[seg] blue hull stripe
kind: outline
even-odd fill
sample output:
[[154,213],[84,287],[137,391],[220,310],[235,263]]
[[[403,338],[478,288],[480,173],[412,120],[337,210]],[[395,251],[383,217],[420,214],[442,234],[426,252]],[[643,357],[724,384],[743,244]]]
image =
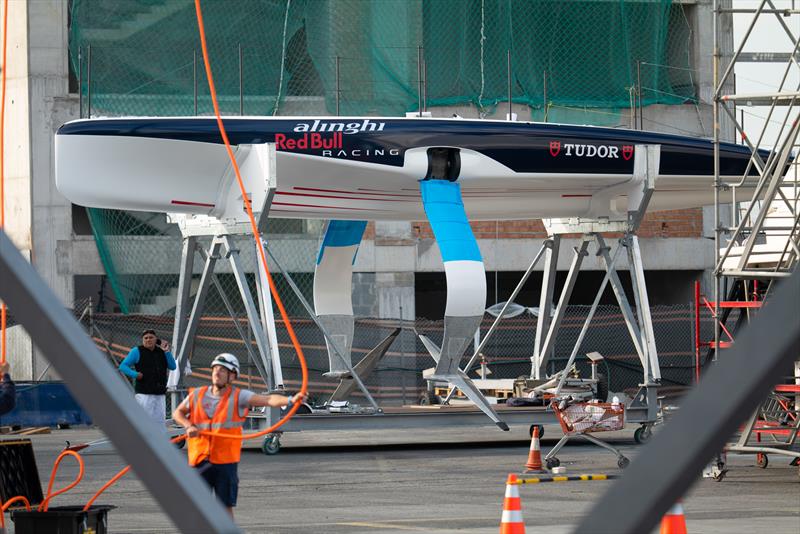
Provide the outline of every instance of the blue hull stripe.
[[[317,265],[321,262],[326,247],[345,247],[360,244],[368,221],[360,221],[330,220],[328,224],[324,238],[318,254]],[[356,255],[354,253],[353,262],[355,262]]]
[[475,238],[468,221],[461,197],[460,185],[455,182],[449,182],[441,180],[427,180],[420,183],[424,208],[440,250],[444,262],[467,260],[482,262],[482,258]]

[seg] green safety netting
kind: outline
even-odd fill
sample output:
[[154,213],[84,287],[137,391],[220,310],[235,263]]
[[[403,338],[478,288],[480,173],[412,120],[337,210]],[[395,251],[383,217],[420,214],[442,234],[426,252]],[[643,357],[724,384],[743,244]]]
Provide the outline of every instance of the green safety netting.
[[[665,0],[620,1],[616,0],[203,0],[204,19],[215,81],[223,114],[280,115],[399,115],[425,107],[473,105],[483,116],[509,101],[509,54],[512,102],[528,106],[534,119],[607,125],[619,124],[619,110],[631,107],[636,86],[641,88],[641,104],[678,104],[695,100],[689,59],[691,36],[684,5]],[[83,96],[82,115],[208,115],[213,113],[199,47],[194,5],[192,0],[72,0],[70,15],[70,60]],[[125,268],[146,256],[147,239],[137,246],[124,236],[155,235],[178,240],[168,224],[147,223],[148,216],[93,209],[90,217],[100,253],[123,312],[171,285],[173,273],[155,273],[149,278],[144,267]]]
[[[400,115],[418,108],[421,91],[427,106],[470,104],[486,109],[508,100],[507,56],[511,54],[511,88],[514,101],[539,109],[546,103],[555,106],[610,109],[628,108],[640,73],[643,104],[677,104],[694,97],[689,65],[690,32],[683,5],[666,0],[619,1],[489,0],[203,0],[204,16],[216,84],[225,113],[261,115],[319,112],[334,113],[338,97],[340,114]],[[115,115],[127,114],[189,115],[206,114],[212,112],[199,47],[193,2],[189,0],[72,0],[70,50],[74,72],[81,71],[83,94],[89,95],[88,74],[91,70],[91,102],[93,113]]]

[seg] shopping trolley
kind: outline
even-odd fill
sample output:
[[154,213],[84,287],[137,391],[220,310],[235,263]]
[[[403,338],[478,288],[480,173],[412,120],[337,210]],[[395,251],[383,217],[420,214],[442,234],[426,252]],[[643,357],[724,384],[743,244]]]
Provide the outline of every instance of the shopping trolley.
[[545,458],[546,467],[550,469],[560,465],[560,460],[555,456],[568,440],[575,436],[579,436],[597,445],[610,451],[616,455],[618,465],[622,470],[629,465],[630,460],[617,449],[590,434],[599,432],[623,430],[625,422],[625,409],[624,404],[617,402],[611,403],[591,402],[567,404],[563,401],[553,401],[551,405],[565,434]]

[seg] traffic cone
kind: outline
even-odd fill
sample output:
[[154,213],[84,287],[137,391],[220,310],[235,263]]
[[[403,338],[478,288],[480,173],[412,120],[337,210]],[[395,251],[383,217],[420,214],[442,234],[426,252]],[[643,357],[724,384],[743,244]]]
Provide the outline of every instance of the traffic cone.
[[539,426],[534,426],[530,447],[528,460],[525,466],[526,470],[525,473],[541,473],[546,472],[543,467],[540,449],[539,432]]
[[500,527],[500,534],[525,534],[525,526],[522,518],[521,509],[521,503],[516,475],[510,473],[508,476]]
[[681,501],[679,500],[670,508],[661,521],[660,530],[660,534],[687,534],[687,530],[685,521],[684,512]]

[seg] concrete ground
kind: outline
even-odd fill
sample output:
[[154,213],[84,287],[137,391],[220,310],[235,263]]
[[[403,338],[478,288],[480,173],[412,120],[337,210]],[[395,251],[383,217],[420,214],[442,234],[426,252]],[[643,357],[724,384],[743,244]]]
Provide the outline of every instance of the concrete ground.
[[[507,473],[521,471],[528,455],[529,442],[525,433],[508,435],[493,428],[431,430],[429,437],[407,432],[307,432],[284,435],[281,453],[267,457],[254,447],[244,451],[240,468],[241,483],[236,518],[243,530],[254,533],[351,533],[366,534],[399,531],[438,533],[497,533]],[[730,474],[721,482],[700,478],[683,501],[690,533],[762,532],[796,534],[800,531],[800,479],[797,468],[789,467],[786,459],[772,456],[767,470],[756,468],[754,456],[729,456]],[[556,483],[520,486],[523,514],[528,533],[566,533],[613,481]],[[109,513],[109,530],[115,533],[175,532],[171,522],[132,473],[106,492],[98,503],[118,506]],[[86,473],[81,485],[54,500],[53,505],[82,504],[124,464],[112,449],[85,455]],[[97,439],[103,435],[96,429],[71,429],[32,437],[42,484],[46,488],[52,463],[67,439],[74,444]],[[619,473],[614,456],[599,448],[577,442],[564,448],[558,456],[569,473]],[[635,445],[629,432],[604,434],[628,456],[634,458],[642,446]],[[78,469],[66,459],[57,477],[56,488],[71,482]],[[545,453],[555,442],[558,427],[547,427],[542,446]]]

